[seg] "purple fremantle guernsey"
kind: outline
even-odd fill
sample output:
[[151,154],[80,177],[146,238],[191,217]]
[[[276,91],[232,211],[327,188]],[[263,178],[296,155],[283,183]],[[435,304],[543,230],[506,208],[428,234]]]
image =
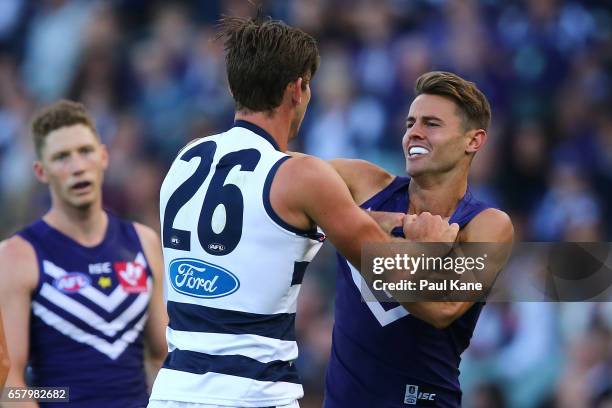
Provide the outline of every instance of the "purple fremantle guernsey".
[[[438,329],[411,315],[401,306],[390,298],[388,302],[363,302],[360,290],[362,281],[358,271],[348,264],[345,258],[338,254],[339,270],[337,276],[337,291],[332,350],[326,378],[326,389],[325,408],[391,408],[432,407],[455,408],[461,405],[461,392],[458,378],[459,372],[460,355],[468,346],[483,304],[478,302],[446,329]],[[374,211],[407,212],[409,178],[397,177],[391,184],[360,206]],[[462,228],[488,206],[474,199],[469,189],[450,218],[450,223],[457,223]],[[393,230],[393,235],[403,236],[402,227]]]
[[[152,277],[139,239],[132,223],[120,219],[108,213],[109,224],[103,242],[94,247],[85,247],[50,226],[41,219],[17,233],[33,246],[37,256],[39,271],[39,283],[32,296],[32,307],[30,319],[30,364],[32,368],[32,386],[69,387],[70,407],[105,408],[138,408],[147,406],[148,396],[143,361],[143,345],[142,332],[147,316],[147,309],[152,287]],[[65,407],[66,403],[40,403],[41,407]]]

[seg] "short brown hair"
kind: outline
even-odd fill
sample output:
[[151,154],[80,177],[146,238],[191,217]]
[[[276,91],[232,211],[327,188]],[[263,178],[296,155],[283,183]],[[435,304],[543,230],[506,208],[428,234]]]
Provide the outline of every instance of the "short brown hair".
[[83,104],[77,102],[66,100],[60,100],[40,110],[35,116],[31,124],[31,130],[34,141],[37,157],[41,159],[42,151],[46,137],[51,132],[63,127],[67,127],[79,124],[83,125],[89,128],[96,137],[98,137],[93,119],[89,114]]
[[474,83],[466,80],[453,73],[438,71],[434,71],[423,74],[416,80],[415,89],[415,95],[428,94],[441,96],[450,98],[455,102],[460,110],[464,120],[464,126],[466,130],[479,129],[487,130],[491,119],[491,109],[489,103],[483,93],[478,89]]
[[288,84],[308,74],[313,77],[318,67],[320,59],[316,41],[313,37],[301,30],[290,26],[279,20],[265,19],[254,19],[235,17],[226,17],[221,19],[218,26],[220,31],[216,39],[223,39],[226,52],[226,59],[228,82],[238,111],[246,109],[255,112],[270,111],[281,104],[284,91]]

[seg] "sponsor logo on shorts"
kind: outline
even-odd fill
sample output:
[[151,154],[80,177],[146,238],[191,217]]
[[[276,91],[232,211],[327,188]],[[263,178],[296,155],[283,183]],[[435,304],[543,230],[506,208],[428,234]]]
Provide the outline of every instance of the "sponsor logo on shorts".
[[235,275],[229,271],[219,266],[193,258],[181,258],[170,261],[169,268],[169,276],[172,287],[178,292],[187,295],[200,298],[215,298],[227,296],[237,291],[240,285],[239,281]]

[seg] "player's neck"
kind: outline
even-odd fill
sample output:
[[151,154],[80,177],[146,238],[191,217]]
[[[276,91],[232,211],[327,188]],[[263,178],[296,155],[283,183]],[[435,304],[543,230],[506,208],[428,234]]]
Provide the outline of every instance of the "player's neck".
[[102,208],[101,203],[94,203],[89,208],[81,209],[70,207],[66,205],[54,204],[51,208],[48,213],[43,216],[43,220],[48,224],[82,245],[91,247],[100,244],[104,239],[106,233],[108,222],[108,217],[106,213]]
[[252,113],[240,112],[236,112],[235,116],[235,120],[244,120],[252,123],[258,126],[270,134],[277,143],[281,151],[286,152],[289,137],[291,122],[290,116],[284,114],[279,110],[272,113],[266,112],[256,112]]
[[450,217],[459,202],[463,197],[467,190],[467,172],[463,171],[451,171],[451,172],[439,175],[429,175],[413,177],[409,185],[409,213],[417,214],[426,211],[436,215],[440,215],[444,217]]

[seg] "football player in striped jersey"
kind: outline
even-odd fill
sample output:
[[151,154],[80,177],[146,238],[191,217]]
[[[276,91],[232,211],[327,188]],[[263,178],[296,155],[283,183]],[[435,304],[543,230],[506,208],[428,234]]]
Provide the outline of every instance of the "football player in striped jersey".
[[[37,155],[34,170],[37,179],[48,185],[51,197],[51,209],[39,219],[0,244],[0,301],[11,363],[8,386],[26,387],[26,366],[31,366],[31,386],[68,387],[71,406],[92,408],[99,407],[135,408],[147,405],[148,391],[144,367],[143,338],[147,340],[155,371],[160,367],[167,350],[164,338],[164,327],[167,321],[162,296],[162,262],[159,238],[153,230],[143,225],[123,220],[102,208],[102,185],[104,172],[108,164],[107,151],[100,141],[92,119],[82,104],[69,101],[59,101],[42,110],[34,119],[31,128]],[[46,407],[65,406],[60,402],[48,402]]]

